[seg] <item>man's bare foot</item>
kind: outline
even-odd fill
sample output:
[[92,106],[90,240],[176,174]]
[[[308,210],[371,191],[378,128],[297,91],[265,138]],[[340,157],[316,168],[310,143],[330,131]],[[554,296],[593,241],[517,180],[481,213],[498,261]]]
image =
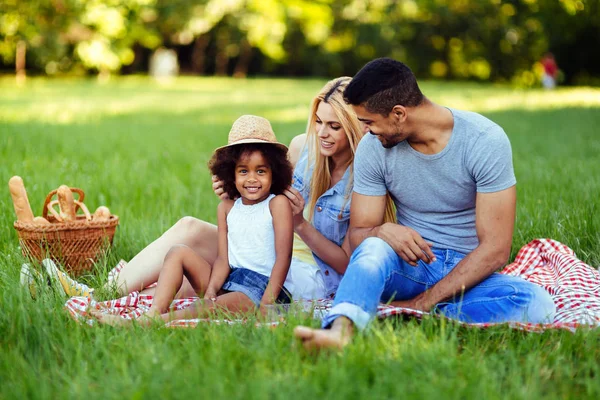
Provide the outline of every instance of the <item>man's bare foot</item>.
[[353,334],[353,329],[352,322],[348,319],[344,317],[337,318],[332,325],[331,329],[314,329],[307,327],[299,326],[294,329],[295,336],[302,341],[304,347],[309,350],[332,349],[341,349],[351,342]]

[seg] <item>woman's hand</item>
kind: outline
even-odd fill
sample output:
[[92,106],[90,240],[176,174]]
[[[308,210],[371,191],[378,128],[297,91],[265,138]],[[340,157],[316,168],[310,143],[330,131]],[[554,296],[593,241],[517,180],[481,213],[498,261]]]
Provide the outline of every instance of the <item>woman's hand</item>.
[[290,202],[292,209],[294,229],[307,221],[304,218],[303,214],[305,203],[304,199],[299,191],[291,187],[289,187],[282,193],[287,197]]
[[212,175],[212,187],[214,192],[220,199],[221,200],[228,200],[229,198],[228,193],[224,192],[223,185],[223,181],[219,179],[216,175]]

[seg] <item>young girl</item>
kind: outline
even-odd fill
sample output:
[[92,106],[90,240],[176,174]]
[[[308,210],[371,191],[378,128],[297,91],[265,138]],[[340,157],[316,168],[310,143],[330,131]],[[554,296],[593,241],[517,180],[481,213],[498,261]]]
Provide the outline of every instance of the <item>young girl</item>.
[[[166,321],[174,318],[168,314],[168,308],[181,287],[184,275],[199,296],[204,298],[195,309],[193,315],[197,318],[206,317],[218,308],[232,312],[247,312],[259,307],[265,312],[264,306],[276,303],[288,303],[292,300],[288,290],[293,285],[287,278],[291,260],[293,233],[292,211],[289,201],[282,193],[291,183],[292,167],[287,158],[287,147],[277,142],[269,121],[264,118],[246,115],[239,118],[233,125],[229,135],[228,145],[217,149],[209,163],[210,171],[224,181],[224,189],[232,200],[223,200],[218,207],[218,256],[213,266],[184,244],[175,246],[167,253],[159,278],[152,305],[145,317],[150,318],[160,316]],[[101,323],[118,324],[130,322],[118,316],[95,313]],[[181,318],[185,318],[186,312],[177,312]]]

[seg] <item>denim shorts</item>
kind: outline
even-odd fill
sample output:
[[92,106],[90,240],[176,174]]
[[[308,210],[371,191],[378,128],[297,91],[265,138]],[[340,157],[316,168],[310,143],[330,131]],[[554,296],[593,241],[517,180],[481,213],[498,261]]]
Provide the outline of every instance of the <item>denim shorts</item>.
[[[222,287],[222,289],[228,292],[239,292],[244,294],[250,298],[257,306],[259,306],[265,291],[269,282],[269,278],[257,272],[244,268],[233,268],[227,279]],[[291,297],[287,289],[284,286],[276,299],[276,303],[291,303]]]

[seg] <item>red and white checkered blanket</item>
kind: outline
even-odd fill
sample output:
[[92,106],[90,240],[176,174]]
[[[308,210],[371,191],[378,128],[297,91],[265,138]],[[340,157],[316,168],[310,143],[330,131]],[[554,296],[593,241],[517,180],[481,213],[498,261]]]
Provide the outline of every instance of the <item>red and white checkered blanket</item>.
[[[513,328],[529,331],[541,332],[547,329],[567,329],[572,331],[581,326],[594,327],[600,326],[600,272],[579,260],[570,248],[552,239],[536,239],[523,247],[519,252],[514,262],[506,267],[502,273],[521,277],[545,288],[552,296],[557,306],[557,312],[554,323],[546,324],[513,323],[503,324],[481,323],[466,325],[484,328],[497,325],[507,325]],[[113,300],[100,302],[84,297],[73,297],[66,302],[65,307],[72,317],[78,321],[94,324],[95,320],[88,315],[89,309],[100,310],[129,319],[135,319],[147,311],[152,303],[153,296],[133,292],[127,296]],[[429,313],[381,304],[376,315],[381,319],[393,316],[406,316],[420,318]],[[172,321],[166,325],[169,327],[194,327],[200,323],[221,323],[230,324],[246,322],[242,320],[221,320],[192,319]],[[311,303],[302,305],[302,309],[311,309],[317,318],[325,314],[331,306],[331,300],[318,300]],[[172,311],[186,308],[199,298],[176,299],[171,305]],[[127,263],[122,261],[109,273],[109,279],[113,279]],[[266,325],[278,325],[277,321]]]

